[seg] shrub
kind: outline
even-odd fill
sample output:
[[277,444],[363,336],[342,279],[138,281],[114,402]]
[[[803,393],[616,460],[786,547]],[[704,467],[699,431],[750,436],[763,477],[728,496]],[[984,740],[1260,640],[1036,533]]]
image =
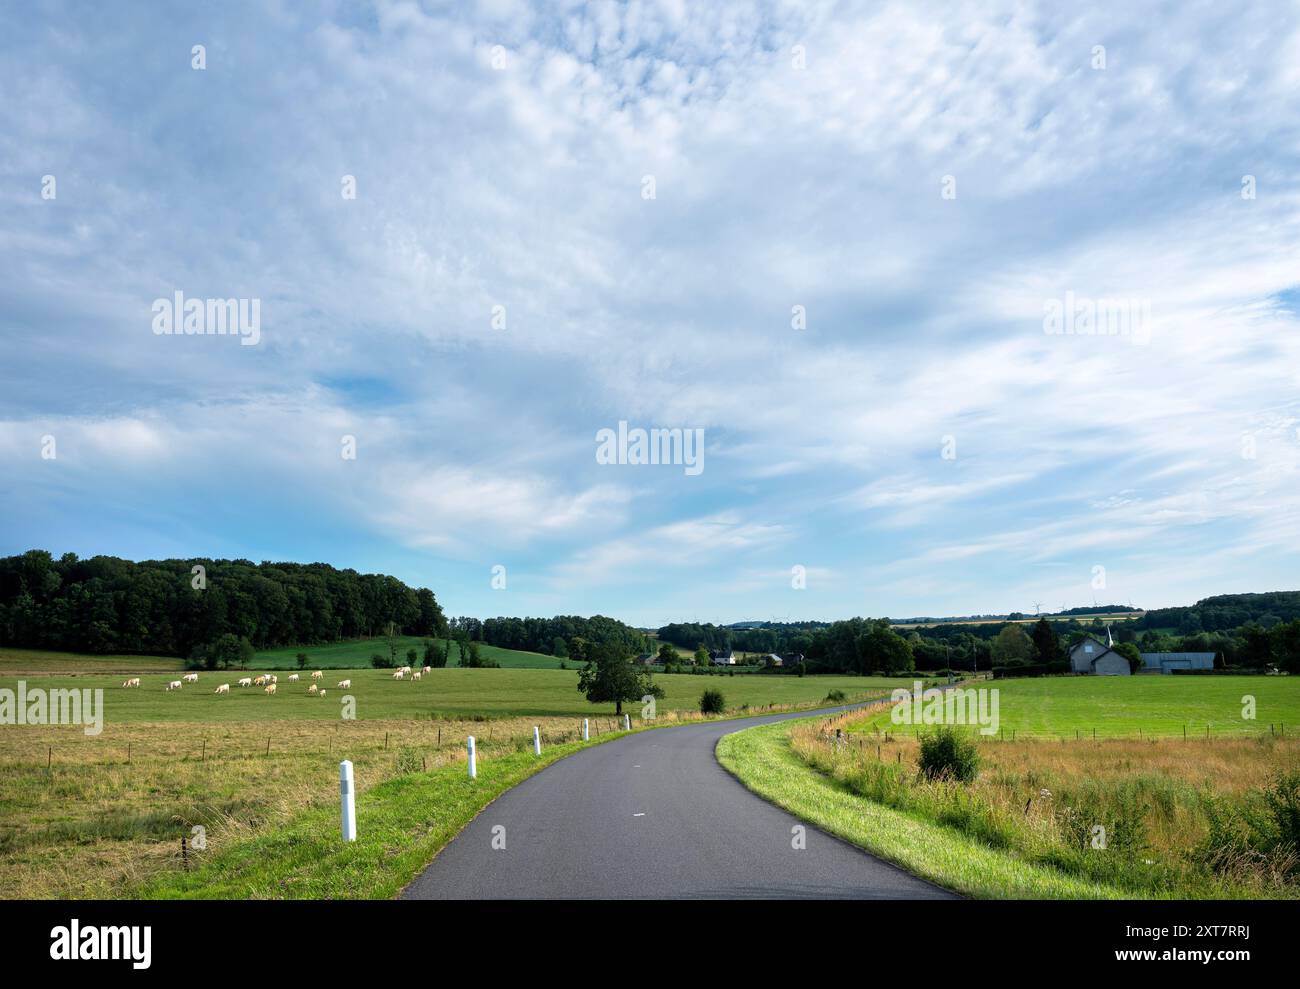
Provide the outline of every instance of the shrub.
[[701,695],[699,704],[701,713],[706,715],[711,714],[721,714],[725,708],[725,700],[721,691],[713,689],[706,689]]
[[392,667],[392,663],[390,658],[378,653],[374,653],[371,658],[372,667],[379,669]]
[[825,697],[825,702],[836,703],[843,703],[846,699],[846,695],[844,691],[839,689],[832,689]]
[[967,782],[973,781],[978,774],[979,758],[977,748],[974,742],[964,737],[951,727],[942,727],[936,731],[922,736],[920,742],[919,768],[927,778],[933,780],[940,779]]
[[296,653],[296,659],[297,665],[300,670],[305,669],[309,659],[308,655],[303,652]]

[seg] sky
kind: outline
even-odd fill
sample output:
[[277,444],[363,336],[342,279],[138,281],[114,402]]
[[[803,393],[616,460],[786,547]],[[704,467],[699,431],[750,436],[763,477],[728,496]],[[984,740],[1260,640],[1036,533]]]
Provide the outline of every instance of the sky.
[[[1098,4],[1077,12],[1055,3],[287,3],[6,5],[0,19],[0,555],[35,549],[136,559],[210,557],[327,562],[431,587],[450,615],[608,614],[634,624],[998,613],[1115,603],[1157,608],[1220,593],[1300,588],[1300,9],[1293,4]],[[598,435],[624,424],[702,438],[696,464],[602,463]],[[200,302],[199,330],[216,327],[204,300],[248,300],[239,332],[157,332],[177,293]]]

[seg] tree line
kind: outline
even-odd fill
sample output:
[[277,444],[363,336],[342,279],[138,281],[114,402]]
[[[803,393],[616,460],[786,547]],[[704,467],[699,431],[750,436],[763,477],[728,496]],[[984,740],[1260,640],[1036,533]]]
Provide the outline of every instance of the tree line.
[[36,550],[0,560],[0,645],[93,653],[150,654],[189,657],[230,635],[258,649],[334,642],[383,634],[390,626],[407,635],[447,636],[448,624],[432,590],[409,587],[395,577],[335,568],[329,565],[206,559],[131,561],[109,556],[80,559],[70,552],[55,560],[48,551]]
[[450,623],[454,632],[465,634],[470,640],[504,648],[536,652],[565,658],[570,657],[574,640],[581,639],[590,644],[611,644],[619,646],[631,655],[647,652],[650,642],[642,632],[615,619],[599,615],[588,618],[569,615],[550,618],[525,618],[501,617],[482,619],[467,617],[456,618]]

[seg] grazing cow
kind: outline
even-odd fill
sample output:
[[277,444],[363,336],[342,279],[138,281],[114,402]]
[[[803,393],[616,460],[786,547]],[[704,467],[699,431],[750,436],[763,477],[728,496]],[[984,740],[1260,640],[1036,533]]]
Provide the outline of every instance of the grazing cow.
[[262,675],[257,677],[253,681],[253,685],[260,686],[265,686],[268,682],[268,676]]
[[311,673],[311,679],[319,679],[323,677],[323,672],[318,670]]
[[240,687],[248,687],[252,686],[252,679],[248,677],[245,677],[238,680],[237,685]]
[[230,694],[230,685],[227,683],[218,686],[214,692],[216,694]]
[[411,672],[412,670],[411,666],[403,666],[398,668],[398,672],[405,674]]
[[318,693],[318,686],[314,683],[309,685],[307,693],[309,696],[314,695]]
[[300,680],[299,674],[296,673],[288,675],[287,679],[290,682],[296,682]]
[[432,671],[432,667],[428,665],[423,667],[422,671],[425,675]]
[[403,670],[399,669],[393,673],[393,679],[398,680],[404,679],[405,674]]
[[418,671],[413,673],[412,674],[412,681],[419,681],[422,677],[422,673]]
[[337,686],[342,689],[351,689],[351,679],[346,679],[338,682]]
[[278,683],[278,676],[273,674],[268,676],[268,683]]
[[277,684],[272,683],[264,687],[265,694],[275,694],[277,689]]
[[183,676],[182,679],[185,682],[189,682],[193,683],[198,681],[198,673],[191,673]]
[[178,681],[172,681],[166,686],[165,690],[170,691],[182,689],[182,681],[176,680]]
[[319,696],[323,698],[326,694],[326,689],[321,689],[319,692]]
[[125,681],[122,685],[123,688],[140,687],[141,685],[141,679],[137,677],[135,678],[131,678]]

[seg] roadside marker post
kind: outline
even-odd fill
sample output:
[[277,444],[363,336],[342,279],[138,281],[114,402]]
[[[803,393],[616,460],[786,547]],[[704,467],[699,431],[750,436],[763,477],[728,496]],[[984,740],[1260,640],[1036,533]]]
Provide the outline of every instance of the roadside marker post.
[[589,723],[588,719],[584,718],[582,724],[582,740],[585,742],[589,741]]
[[624,731],[630,731],[630,714],[624,713]]
[[538,726],[534,726],[533,735],[533,743],[535,755],[540,756],[541,750],[540,731]]
[[470,779],[476,779],[476,742],[474,736],[467,736],[467,752],[468,774]]
[[354,774],[352,761],[345,760],[340,763],[341,831],[343,840],[347,842],[356,841],[356,831],[354,785]]

